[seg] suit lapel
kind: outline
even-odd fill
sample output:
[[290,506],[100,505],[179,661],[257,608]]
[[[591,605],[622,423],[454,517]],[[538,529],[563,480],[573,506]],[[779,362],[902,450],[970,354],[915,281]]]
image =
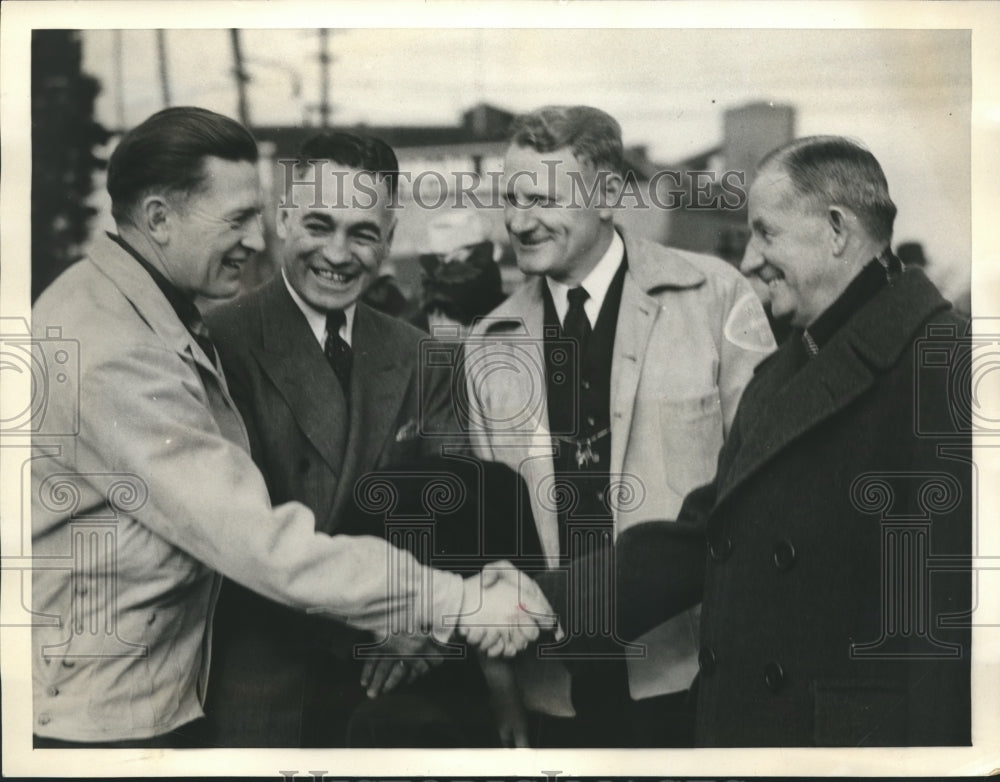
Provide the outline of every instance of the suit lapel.
[[336,477],[342,472],[345,446],[348,429],[347,406],[336,377],[305,318],[287,291],[280,273],[265,285],[262,293],[259,328],[261,349],[255,351],[262,368],[284,399],[304,434],[324,459]]
[[331,513],[336,519],[353,492],[355,481],[365,472],[377,467],[377,461],[387,444],[387,440],[395,434],[391,429],[399,416],[417,357],[410,354],[406,346],[400,344],[374,311],[359,302],[356,310],[352,335],[353,364],[351,378],[351,402],[345,458]]

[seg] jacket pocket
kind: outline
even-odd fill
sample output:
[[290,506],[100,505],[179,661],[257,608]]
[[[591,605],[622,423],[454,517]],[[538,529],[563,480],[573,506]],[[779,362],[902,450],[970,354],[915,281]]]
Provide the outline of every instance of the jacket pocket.
[[814,741],[817,746],[906,746],[907,701],[905,688],[892,682],[864,679],[815,681],[813,685],[814,703]]
[[664,399],[659,402],[659,417],[661,443],[666,482],[682,497],[695,488],[711,481],[715,474],[718,454],[723,442],[723,420],[719,395],[714,392],[707,395],[685,399]]

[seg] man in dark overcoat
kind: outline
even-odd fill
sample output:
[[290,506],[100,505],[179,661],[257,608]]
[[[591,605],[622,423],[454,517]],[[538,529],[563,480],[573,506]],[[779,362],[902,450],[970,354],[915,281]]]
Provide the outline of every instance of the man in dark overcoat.
[[[967,327],[920,269],[903,269],[889,249],[895,210],[882,169],[871,153],[843,137],[812,137],[791,142],[762,160],[747,203],[752,237],[742,269],[766,282],[775,315],[789,315],[796,331],[779,351],[760,365],[744,393],[713,482],[688,495],[675,523],[650,522],[627,531],[618,541],[617,627],[626,639],[702,600],[696,731],[697,746],[779,746],[962,745],[970,742],[970,565],[973,498]],[[555,607],[597,598],[597,584],[567,594],[565,583],[549,577],[543,584]]]

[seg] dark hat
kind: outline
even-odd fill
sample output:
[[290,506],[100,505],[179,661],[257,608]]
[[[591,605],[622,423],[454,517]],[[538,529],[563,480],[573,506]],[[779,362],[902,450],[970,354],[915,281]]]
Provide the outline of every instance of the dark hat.
[[500,268],[493,259],[493,243],[488,240],[460,248],[446,256],[438,254],[421,254],[419,260],[424,272],[423,281],[422,310],[427,313],[437,310],[444,312],[447,316],[465,325],[471,324],[473,320],[489,313],[504,300]]

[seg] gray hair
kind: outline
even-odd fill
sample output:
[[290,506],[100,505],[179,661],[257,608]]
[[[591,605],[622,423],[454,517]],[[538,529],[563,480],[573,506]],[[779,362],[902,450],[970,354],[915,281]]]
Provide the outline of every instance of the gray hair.
[[872,153],[854,141],[838,136],[812,136],[795,140],[768,153],[758,164],[758,172],[778,166],[788,173],[791,182],[797,193],[813,201],[821,209],[837,204],[850,208],[857,216],[871,237],[878,241],[888,243],[891,239],[897,209],[889,194],[887,181],[880,165]]

